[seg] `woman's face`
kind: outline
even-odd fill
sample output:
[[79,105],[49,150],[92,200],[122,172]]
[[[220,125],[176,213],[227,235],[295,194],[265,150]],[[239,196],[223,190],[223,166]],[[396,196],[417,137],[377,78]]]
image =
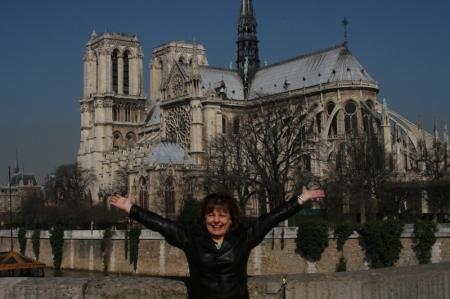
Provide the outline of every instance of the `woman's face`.
[[225,235],[228,231],[230,227],[231,223],[231,218],[229,212],[225,210],[221,207],[216,207],[212,212],[205,215],[205,224],[209,233],[210,233],[213,239],[218,242],[222,242]]

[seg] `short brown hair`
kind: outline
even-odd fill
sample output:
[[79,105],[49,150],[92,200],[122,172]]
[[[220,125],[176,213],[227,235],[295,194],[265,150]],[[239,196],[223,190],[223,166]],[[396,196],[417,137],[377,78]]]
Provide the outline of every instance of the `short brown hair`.
[[206,214],[213,212],[216,207],[221,207],[230,214],[231,221],[232,221],[231,225],[230,230],[233,230],[240,226],[241,220],[241,216],[239,207],[235,200],[229,195],[224,193],[213,193],[206,196],[203,200],[200,206],[199,213],[199,224],[203,224]]

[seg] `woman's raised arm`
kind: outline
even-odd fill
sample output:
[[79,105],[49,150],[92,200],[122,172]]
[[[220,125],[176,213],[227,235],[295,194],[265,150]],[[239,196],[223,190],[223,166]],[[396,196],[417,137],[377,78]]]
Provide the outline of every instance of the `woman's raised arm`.
[[128,213],[128,215],[132,206],[131,201],[132,195],[131,191],[127,196],[128,197],[124,197],[118,194],[112,195],[110,200],[110,204]]

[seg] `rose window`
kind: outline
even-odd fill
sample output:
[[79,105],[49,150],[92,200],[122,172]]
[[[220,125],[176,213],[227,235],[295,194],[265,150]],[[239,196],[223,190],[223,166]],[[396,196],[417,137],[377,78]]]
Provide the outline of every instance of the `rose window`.
[[173,79],[172,86],[172,93],[177,97],[183,94],[183,89],[184,83],[182,78],[180,75],[176,75]]
[[178,107],[168,111],[166,115],[166,125],[167,137],[175,139],[183,148],[189,150],[190,146],[190,117],[188,111],[182,107]]

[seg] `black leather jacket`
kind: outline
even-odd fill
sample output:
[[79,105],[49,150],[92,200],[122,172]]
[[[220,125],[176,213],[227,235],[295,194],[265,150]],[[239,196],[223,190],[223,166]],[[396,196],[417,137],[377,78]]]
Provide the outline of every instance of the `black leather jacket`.
[[223,241],[221,250],[217,250],[214,242],[205,226],[199,226],[187,227],[134,205],[130,211],[130,218],[138,221],[151,230],[159,232],[166,240],[170,244],[184,251],[188,262],[191,282],[188,288],[189,298],[195,299],[218,298],[224,299],[229,298],[237,299],[242,298],[249,298],[247,286],[247,264],[249,256],[251,250],[263,241],[266,235],[273,227],[301,210],[297,197],[295,196],[267,214],[260,217],[248,227],[241,226],[234,230],[227,233]]

